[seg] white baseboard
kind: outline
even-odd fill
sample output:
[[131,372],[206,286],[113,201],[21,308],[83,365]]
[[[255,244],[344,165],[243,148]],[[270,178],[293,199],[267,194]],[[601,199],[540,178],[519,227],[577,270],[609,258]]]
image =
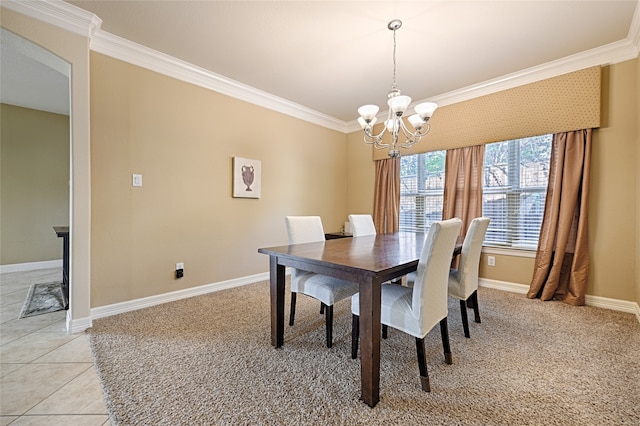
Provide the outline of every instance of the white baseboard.
[[479,281],[479,286],[501,290],[515,293],[524,294],[528,293],[529,286],[527,285],[488,279],[480,278]]
[[33,262],[16,264],[0,265],[0,273],[21,272],[28,271],[61,267],[63,266],[62,259],[58,259],[60,260],[56,260]]
[[[586,295],[585,300],[586,305],[635,314],[640,324],[640,306],[638,303],[634,302],[608,298],[597,296]],[[529,289],[529,285],[518,284],[481,278],[479,281],[479,285],[483,287],[491,288],[523,294],[527,293]]]
[[206,294],[218,291],[250,284],[269,279],[269,273],[263,273],[250,276],[205,285],[162,294],[143,298],[114,304],[90,309],[90,313],[91,319],[96,319],[122,313],[136,310],[160,304]]
[[[132,311],[161,304],[232,288],[267,280],[269,279],[269,273],[263,273],[254,275],[167,293],[90,309],[90,318],[80,318],[75,320],[67,319],[67,327],[70,333],[79,333],[92,326],[92,320]],[[587,305],[636,314],[640,323],[640,308],[637,303],[594,296],[586,296]],[[526,294],[530,286],[526,285],[487,279],[479,279],[479,286],[522,294]]]
[[74,334],[83,332],[92,326],[92,322],[90,317],[87,317],[74,320],[71,317],[70,311],[67,311],[66,324],[67,330],[67,334]]

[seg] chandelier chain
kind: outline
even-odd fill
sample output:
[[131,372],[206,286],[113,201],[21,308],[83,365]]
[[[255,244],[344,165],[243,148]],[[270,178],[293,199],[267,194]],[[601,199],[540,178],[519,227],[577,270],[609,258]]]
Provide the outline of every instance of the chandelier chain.
[[394,27],[393,32],[393,74],[392,91],[396,91],[397,89],[396,76],[396,30]]

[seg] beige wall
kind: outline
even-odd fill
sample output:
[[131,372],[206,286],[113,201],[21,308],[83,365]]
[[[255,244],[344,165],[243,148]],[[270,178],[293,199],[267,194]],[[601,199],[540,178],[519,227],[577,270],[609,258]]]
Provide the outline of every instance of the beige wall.
[[[637,267],[638,259],[638,192],[637,188],[638,170],[638,101],[637,88],[638,80],[637,59],[603,68],[602,83],[602,127],[595,131],[593,142],[589,233],[591,264],[587,294],[628,301],[636,301],[640,298]],[[496,267],[487,267],[484,254],[481,260],[480,274],[483,278],[529,285],[532,276],[534,259],[496,254]],[[360,132],[349,134],[350,153],[360,158],[349,158],[349,188],[356,188],[360,185],[365,185],[373,166],[367,168],[367,162],[372,163],[371,149],[355,149],[351,146],[361,139]],[[373,204],[373,189],[359,189],[369,198],[361,196],[355,198],[350,190],[349,197],[358,199],[357,207],[362,208]],[[421,143],[429,144],[429,135]]]
[[348,194],[347,208],[349,214],[373,214],[374,185],[375,175],[375,164],[372,160],[371,153],[371,145],[364,144],[361,132],[356,132],[348,135],[347,143],[348,157],[348,170],[347,174]]
[[67,116],[4,104],[0,104],[0,156],[1,160],[0,219],[0,264],[6,265],[62,259],[62,240],[58,238],[52,228],[54,226],[69,226],[69,117]]
[[635,290],[636,229],[638,225],[638,215],[635,209],[637,192],[630,189],[635,187],[638,164],[635,157],[637,139],[636,132],[637,115],[636,110],[637,61],[634,60],[603,68],[603,88],[602,127],[594,134],[592,162],[589,239],[591,260],[588,294],[632,301],[636,299]]
[[[347,156],[346,135],[250,104],[96,53],[91,53],[92,250],[92,306],[96,307],[251,275],[268,271],[268,257],[257,253],[259,247],[281,245],[287,242],[284,220],[285,215],[320,215],[326,231],[338,231],[347,217]],[[231,169],[234,156],[262,161],[262,197],[258,199],[232,198]],[[178,280],[174,279],[175,262],[185,262],[185,277]],[[143,187],[131,187],[131,173],[143,174]]]
[[[96,54],[91,57],[107,69],[94,65],[93,90],[102,97],[91,101],[94,135],[93,170],[89,153],[89,40],[2,8],[1,26],[41,45],[72,64],[72,289],[72,318],[89,318],[89,292],[93,290],[92,307],[267,271],[267,259],[256,252],[257,247],[285,242],[282,218],[285,214],[321,214],[327,230],[339,230],[348,213],[373,210],[373,166],[370,148],[362,143],[360,134],[343,135],[147,72],[142,72]],[[639,126],[631,114],[638,112],[638,60],[609,67],[603,94],[603,128],[594,135],[593,181],[597,179],[591,200],[591,236],[592,268],[588,294],[640,302],[640,284],[637,218],[640,207],[640,188],[629,198],[630,181],[638,187]],[[263,160],[263,199],[243,200],[230,198],[230,160],[234,155]],[[530,277],[520,277],[527,260],[497,256],[493,273],[481,272],[487,278],[526,283]],[[186,275],[182,280],[172,280],[174,262],[185,261]],[[131,189],[130,181],[132,172],[144,174],[144,187]],[[259,124],[244,130],[238,110]],[[94,206],[90,206],[91,177],[98,180],[92,187]],[[115,85],[108,75],[112,70],[120,81]],[[622,153],[608,151],[610,147],[622,148]],[[137,99],[142,95],[156,102]],[[90,227],[91,218],[99,222]],[[97,269],[90,275],[90,266]]]
[[[640,167],[637,166],[640,164],[640,119],[636,118],[640,115],[640,56],[636,60],[636,102],[635,107],[636,127],[636,141],[635,145],[636,151],[636,158],[635,165],[636,176],[635,185],[636,191],[635,216],[640,217]],[[640,223],[636,220],[635,244],[636,256],[636,296],[635,300],[639,306],[640,304]],[[640,317],[640,311],[636,314]]]

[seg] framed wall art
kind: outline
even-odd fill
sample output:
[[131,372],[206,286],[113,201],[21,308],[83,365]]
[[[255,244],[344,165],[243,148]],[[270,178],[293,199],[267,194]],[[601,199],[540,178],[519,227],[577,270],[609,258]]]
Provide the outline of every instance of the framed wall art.
[[260,198],[261,194],[261,161],[237,157],[233,157],[233,198]]

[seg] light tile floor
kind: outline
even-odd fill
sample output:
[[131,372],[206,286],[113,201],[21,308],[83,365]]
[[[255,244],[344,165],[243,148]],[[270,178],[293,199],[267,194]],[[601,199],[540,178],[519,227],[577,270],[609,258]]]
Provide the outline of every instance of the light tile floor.
[[94,368],[87,336],[83,333],[67,335],[65,323],[66,311],[58,312],[20,319],[18,317],[31,284],[61,280],[62,272],[60,268],[0,274],[0,426],[39,425],[101,426],[110,425],[98,378]]

